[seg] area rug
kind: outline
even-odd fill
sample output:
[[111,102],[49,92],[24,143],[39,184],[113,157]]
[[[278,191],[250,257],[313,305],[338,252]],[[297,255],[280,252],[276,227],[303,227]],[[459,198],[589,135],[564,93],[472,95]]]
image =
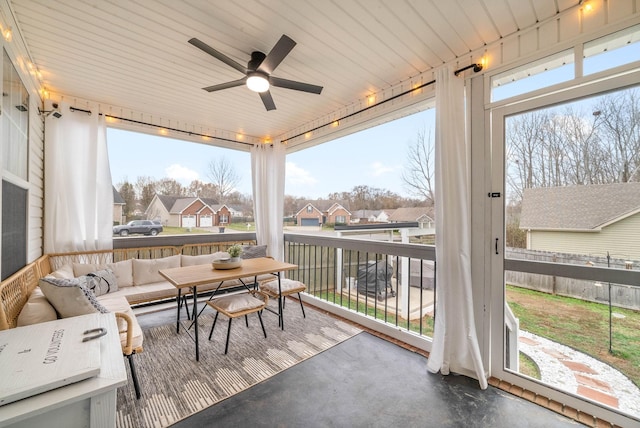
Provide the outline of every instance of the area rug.
[[226,317],[220,315],[210,342],[208,338],[214,315],[206,312],[199,317],[200,361],[195,362],[195,345],[191,338],[183,331],[176,333],[174,323],[151,328],[144,330],[144,352],[134,357],[142,392],[142,399],[136,400],[132,383],[117,390],[117,428],[166,427],[199,411],[271,377],[361,332],[358,328],[311,308],[306,308],[306,318],[303,318],[297,302],[289,302],[285,314],[285,332],[279,329],[277,316],[266,311],[263,315],[267,336],[265,340],[256,314],[249,314],[249,329],[243,318],[233,319],[228,355],[223,354],[228,322]]

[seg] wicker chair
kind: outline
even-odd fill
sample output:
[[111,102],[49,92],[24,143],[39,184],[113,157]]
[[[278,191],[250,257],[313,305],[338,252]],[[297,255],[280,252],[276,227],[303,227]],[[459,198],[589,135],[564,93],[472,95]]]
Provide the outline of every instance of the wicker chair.
[[225,349],[224,353],[227,354],[228,350],[231,327],[232,320],[243,315],[248,328],[248,319],[247,315],[251,313],[257,312],[265,339],[267,336],[266,331],[262,320],[261,313],[268,301],[268,295],[258,290],[251,290],[248,292],[228,295],[206,302],[212,309],[216,310],[216,314],[212,326],[209,336],[210,341],[218,318],[220,313],[228,317],[229,321],[228,326]]
[[303,316],[306,318],[300,292],[306,291],[306,286],[301,282],[289,279],[284,278],[280,279],[276,279],[261,283],[260,286],[260,290],[265,293],[270,297],[278,300],[278,310],[277,314],[279,317],[279,325],[283,331],[284,329],[284,320],[283,315],[286,296],[297,294]]

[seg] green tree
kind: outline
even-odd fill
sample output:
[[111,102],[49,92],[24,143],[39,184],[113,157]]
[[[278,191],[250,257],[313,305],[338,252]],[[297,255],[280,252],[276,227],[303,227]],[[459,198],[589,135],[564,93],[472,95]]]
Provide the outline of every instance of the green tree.
[[134,188],[132,184],[125,180],[123,183],[119,184],[118,191],[121,196],[125,202],[125,207],[124,205],[123,212],[124,216],[128,218],[135,210],[136,202],[136,196]]

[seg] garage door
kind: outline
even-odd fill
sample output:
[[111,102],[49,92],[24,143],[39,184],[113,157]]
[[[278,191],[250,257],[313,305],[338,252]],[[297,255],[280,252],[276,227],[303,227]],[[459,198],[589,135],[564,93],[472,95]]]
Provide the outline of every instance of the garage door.
[[302,218],[301,221],[301,226],[319,226],[319,220],[316,218]]
[[196,225],[196,217],[191,215],[189,216],[183,216],[182,219],[182,227],[195,227]]
[[200,226],[203,227],[209,227],[213,226],[213,223],[212,216],[208,215],[210,216],[201,216],[200,219]]

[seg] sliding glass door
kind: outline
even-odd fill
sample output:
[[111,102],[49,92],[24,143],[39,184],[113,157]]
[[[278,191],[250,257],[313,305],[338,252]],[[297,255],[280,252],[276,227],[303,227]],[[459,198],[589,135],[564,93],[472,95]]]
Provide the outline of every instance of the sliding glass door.
[[492,375],[549,398],[610,420],[618,416],[640,418],[640,90],[630,74],[492,109],[492,188],[501,190],[501,198],[492,198],[492,291]]

